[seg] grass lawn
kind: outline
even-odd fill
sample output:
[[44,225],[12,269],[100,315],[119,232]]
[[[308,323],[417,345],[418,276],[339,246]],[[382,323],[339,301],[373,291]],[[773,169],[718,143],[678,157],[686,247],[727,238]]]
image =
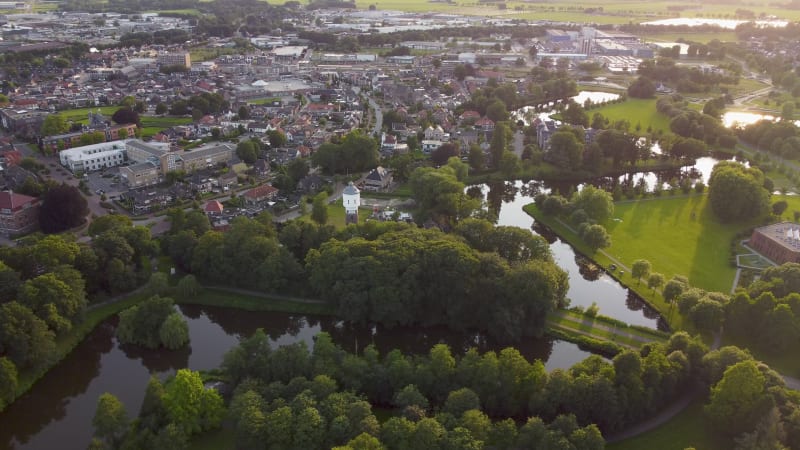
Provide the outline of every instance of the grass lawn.
[[605,445],[607,450],[679,450],[687,448],[695,448],[699,450],[726,450],[732,448],[731,442],[726,438],[713,432],[710,425],[703,415],[703,401],[697,399],[683,411],[664,424],[654,430],[630,439]]
[[223,427],[203,433],[192,438],[188,448],[191,450],[233,450],[236,448],[235,441],[235,430],[229,427]]
[[[345,228],[345,211],[344,207],[341,203],[341,201],[337,201],[328,205],[328,219],[327,224],[333,225],[338,229]],[[363,207],[359,209],[359,223],[365,223],[367,218],[372,214],[372,209]],[[307,208],[307,213],[298,218],[298,220],[311,222],[311,214],[312,206],[310,203]]]
[[662,130],[663,133],[671,133],[669,126],[669,117],[656,111],[656,99],[630,99],[622,103],[612,104],[589,110],[588,113],[591,117],[597,111],[612,122],[619,120],[628,120],[633,130],[639,123],[643,132],[650,126],[654,130]]
[[63,117],[66,122],[72,122],[88,124],[88,113],[91,112],[95,113],[99,110],[108,120],[120,107],[118,106],[105,106],[101,107],[83,108],[60,111],[56,113]]
[[605,225],[612,237],[612,246],[604,250],[630,268],[635,259],[647,259],[653,264],[653,271],[661,273],[668,279],[675,275],[687,275],[692,285],[708,290],[729,292],[736,270],[728,264],[730,242],[734,235],[742,229],[757,225],[758,221],[747,224],[722,224],[717,221],[707,206],[707,195],[695,195],[688,197],[663,197],[615,204],[614,218]]

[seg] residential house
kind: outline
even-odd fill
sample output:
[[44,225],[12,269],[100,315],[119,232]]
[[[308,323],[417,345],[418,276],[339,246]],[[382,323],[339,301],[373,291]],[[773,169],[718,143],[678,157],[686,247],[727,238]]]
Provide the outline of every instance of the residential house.
[[364,189],[370,191],[379,191],[386,190],[392,182],[392,176],[390,172],[381,166],[378,167],[372,170],[366,177],[364,183]]
[[424,133],[425,140],[436,140],[443,141],[447,140],[445,136],[449,137],[444,131],[440,125],[438,125],[434,128],[433,126],[428,126]]
[[432,153],[435,150],[440,147],[443,143],[442,141],[436,140],[423,140],[421,144],[422,144],[422,149],[423,153],[428,154]]
[[204,207],[204,212],[209,216],[218,216],[222,214],[224,209],[223,204],[216,200],[209,200]]
[[265,206],[269,201],[274,201],[278,194],[278,189],[270,185],[266,184],[249,190],[243,194],[246,203],[251,206]]
[[16,236],[34,231],[38,227],[40,203],[38,198],[15,193],[12,191],[4,191],[0,193],[0,234],[7,237],[12,236]]
[[323,187],[324,183],[322,178],[315,174],[310,174],[305,177],[299,181],[297,187],[301,192],[308,193],[313,193],[318,191]]
[[260,177],[264,177],[270,174],[271,169],[270,165],[268,161],[264,159],[257,159],[253,165],[253,169],[256,176]]
[[496,123],[487,117],[483,117],[475,122],[474,126],[484,132],[493,131]]

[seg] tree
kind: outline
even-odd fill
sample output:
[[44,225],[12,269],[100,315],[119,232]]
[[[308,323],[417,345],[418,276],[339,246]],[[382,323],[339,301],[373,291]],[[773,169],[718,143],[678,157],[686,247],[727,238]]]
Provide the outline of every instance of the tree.
[[40,134],[44,136],[49,136],[61,134],[65,132],[69,129],[67,124],[63,116],[59,114],[48,114],[44,119],[41,126],[40,130]]
[[655,95],[656,88],[653,82],[648,78],[644,76],[639,76],[628,88],[628,95],[633,98],[651,98]]
[[462,388],[449,393],[443,407],[443,411],[451,414],[455,417],[461,417],[462,414],[469,410],[475,410],[480,409],[480,400],[475,392],[467,388]]
[[482,149],[477,145],[474,144],[470,146],[468,157],[469,161],[470,167],[475,170],[483,170],[485,163],[485,157]]
[[760,217],[766,213],[769,207],[769,193],[764,187],[764,175],[758,168],[748,168],[736,162],[722,161],[715,166],[709,180],[708,197],[712,210],[718,218],[724,222],[735,222]]
[[258,156],[256,145],[252,140],[248,140],[240,142],[237,146],[236,151],[237,156],[243,161],[248,164],[254,164]]
[[[373,436],[367,433],[362,433],[357,436],[348,442],[346,447],[343,447],[348,450],[385,450],[385,447],[381,444],[379,440]],[[342,447],[334,447],[334,449],[339,449]]]
[[576,209],[581,209],[586,212],[587,216],[598,223],[604,223],[613,215],[614,209],[613,196],[608,192],[588,184],[579,191],[574,194],[572,200],[573,207]]
[[635,260],[632,266],[631,275],[636,278],[639,284],[641,283],[641,278],[649,276],[651,271],[651,263],[647,260],[641,259]]
[[506,105],[503,101],[498,99],[489,105],[486,109],[486,116],[490,119],[495,122],[505,121],[508,120],[508,113]]
[[160,339],[163,346],[171,350],[175,350],[182,347],[188,343],[189,339],[189,332],[187,323],[184,317],[180,314],[176,312],[172,312],[161,325],[159,332]]
[[243,105],[239,107],[238,111],[238,115],[241,120],[248,120],[250,117],[250,112],[249,108],[245,105]]
[[578,169],[581,165],[583,161],[584,143],[578,140],[575,134],[567,127],[562,127],[552,135],[549,142],[548,157],[557,165],[566,169]]
[[268,139],[272,148],[279,148],[285,146],[287,141],[286,135],[282,131],[278,130],[269,130],[267,133]]
[[760,371],[756,362],[752,360],[748,360],[737,363],[725,370],[723,377],[711,390],[710,403],[704,407],[705,413],[716,427],[721,431],[730,434],[739,434],[743,432],[749,432],[753,430],[759,418],[772,408],[772,401],[765,389],[766,379]]
[[325,225],[328,220],[328,197],[327,192],[323,191],[315,195],[312,205],[311,217],[313,221],[320,225]]
[[307,159],[303,158],[295,158],[287,165],[286,170],[287,174],[296,182],[300,181],[308,175],[309,171],[309,164]]
[[590,126],[589,125],[589,119],[588,115],[583,107],[574,101],[570,100],[569,104],[562,114],[563,121],[572,125],[578,125],[586,127]]
[[665,277],[660,273],[651,273],[648,278],[648,287],[654,291],[664,285]]
[[491,163],[494,168],[499,168],[503,153],[508,149],[508,136],[511,132],[505,122],[495,124],[495,129],[492,136],[492,140],[490,144],[491,159]]
[[418,406],[424,410],[427,410],[429,403],[427,398],[421,393],[419,391],[415,385],[407,385],[395,394],[392,404],[398,408],[403,409],[409,406],[414,405]]
[[[154,349],[163,344],[161,337],[165,334],[176,342],[180,336],[180,330],[175,328],[162,332],[163,325],[171,314],[174,314],[173,303],[172,299],[153,296],[141,303],[119,313],[120,319],[117,334],[118,339],[123,343],[135,344]],[[177,326],[173,322],[172,327]]]
[[128,429],[129,419],[124,406],[118,398],[111,394],[106,392],[99,397],[95,414],[92,423],[95,429],[95,435],[101,438],[112,448],[116,448]]
[[83,197],[78,188],[63,183],[60,185],[53,186],[44,193],[40,210],[39,217],[40,228],[46,233],[56,233],[70,229],[82,224],[89,212],[87,200]]
[[114,112],[112,119],[115,123],[120,124],[140,124],[140,118],[138,113],[134,110],[128,107],[123,107]]
[[445,143],[434,150],[431,154],[431,160],[436,167],[441,166],[447,163],[448,159],[452,157],[456,157],[460,156],[460,151],[458,145],[455,143]]
[[776,216],[781,216],[785,212],[788,207],[788,203],[784,200],[780,200],[772,204],[772,213]]
[[190,274],[185,276],[178,282],[177,287],[177,292],[180,297],[186,299],[190,298],[197,294],[201,291],[202,287],[199,283],[194,275]]
[[0,305],[0,351],[19,368],[38,367],[48,362],[55,351],[55,338],[53,332],[49,330],[46,323],[40,319],[29,309],[17,302],[14,301]]
[[155,110],[155,114],[160,115],[162,115],[168,112],[168,108],[166,104],[162,102],[160,102],[156,105]]
[[590,248],[595,251],[599,249],[609,247],[611,244],[611,238],[603,225],[596,224],[586,226],[581,236],[581,237]]
[[0,411],[2,411],[15,397],[18,384],[18,375],[16,367],[12,361],[6,357],[0,357]]
[[218,427],[224,415],[224,408],[222,399],[216,390],[205,388],[199,373],[186,369],[179,369],[173,380],[166,385],[163,403],[170,421],[189,436],[196,433]]

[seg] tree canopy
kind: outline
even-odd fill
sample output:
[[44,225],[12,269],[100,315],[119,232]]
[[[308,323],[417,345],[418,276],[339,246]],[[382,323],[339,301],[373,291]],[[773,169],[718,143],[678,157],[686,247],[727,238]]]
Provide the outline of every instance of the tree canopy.
[[723,222],[735,222],[762,216],[768,211],[770,194],[764,187],[764,174],[757,168],[747,168],[740,163],[724,161],[715,165],[710,178],[708,191],[709,203],[716,216]]

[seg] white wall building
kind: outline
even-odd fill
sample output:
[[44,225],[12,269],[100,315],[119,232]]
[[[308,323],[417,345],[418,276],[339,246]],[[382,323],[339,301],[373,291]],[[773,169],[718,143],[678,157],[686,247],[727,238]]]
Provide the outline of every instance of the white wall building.
[[360,192],[358,188],[357,189],[351,181],[343,191],[342,196],[343,207],[344,206],[346,214],[345,220],[345,224],[358,223],[358,209],[360,205]]
[[125,161],[126,149],[125,141],[119,140],[114,141],[73,148],[61,151],[59,154],[61,164],[73,172],[80,171],[86,172],[98,170],[119,165]]

